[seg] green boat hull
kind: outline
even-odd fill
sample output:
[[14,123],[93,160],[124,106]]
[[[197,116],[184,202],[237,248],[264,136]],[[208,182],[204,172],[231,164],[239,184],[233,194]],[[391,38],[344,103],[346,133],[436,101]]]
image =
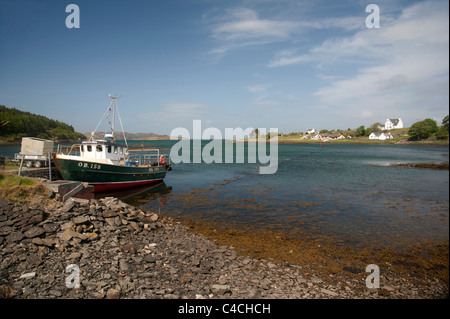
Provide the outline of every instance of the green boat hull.
[[167,170],[165,166],[151,166],[147,167],[127,166],[109,165],[69,159],[55,158],[55,163],[64,180],[86,182],[94,186],[95,192],[141,186],[161,181],[163,180],[166,174]]

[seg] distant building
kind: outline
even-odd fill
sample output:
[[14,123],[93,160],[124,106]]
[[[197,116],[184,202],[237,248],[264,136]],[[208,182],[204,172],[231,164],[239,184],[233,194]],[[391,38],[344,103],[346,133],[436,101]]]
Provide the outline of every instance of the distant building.
[[380,125],[379,128],[382,130],[387,130],[398,129],[403,128],[403,123],[401,118],[397,118],[399,119],[387,119],[384,125]]
[[317,134],[313,136],[312,135],[312,139],[326,141],[330,140],[334,140],[345,139],[345,136],[341,134],[337,133],[332,134],[328,134],[322,133],[324,134]]
[[382,140],[391,139],[393,138],[392,134],[388,132],[389,133],[379,133],[373,132],[369,135],[369,139],[373,139]]
[[314,134],[318,132],[313,128],[314,129],[308,129],[306,130],[306,134]]

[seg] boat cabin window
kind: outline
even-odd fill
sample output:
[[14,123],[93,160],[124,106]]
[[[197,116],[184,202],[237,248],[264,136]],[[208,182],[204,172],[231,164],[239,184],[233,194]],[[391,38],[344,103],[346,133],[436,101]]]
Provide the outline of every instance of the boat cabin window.
[[101,145],[97,145],[96,148],[97,152],[102,152],[102,146]]
[[87,152],[92,152],[92,146],[91,145],[88,145],[86,146]]
[[120,154],[123,154],[123,149],[124,148],[120,147]]
[[118,147],[116,146],[114,146],[114,153],[117,154],[118,152]]
[[110,153],[111,153],[112,148],[111,145],[108,145],[107,148],[107,152]]

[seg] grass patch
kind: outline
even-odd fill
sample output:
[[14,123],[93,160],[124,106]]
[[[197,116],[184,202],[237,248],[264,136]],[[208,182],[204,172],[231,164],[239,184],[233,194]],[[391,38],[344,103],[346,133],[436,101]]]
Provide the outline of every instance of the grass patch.
[[36,200],[36,198],[41,197],[46,193],[46,189],[38,179],[31,178],[18,176],[2,172],[0,172],[0,198],[4,198],[13,201],[23,203],[30,203]]
[[9,188],[17,186],[30,186],[38,184],[37,180],[29,178],[18,176],[2,173],[0,173],[0,188]]
[[0,169],[9,170],[18,170],[20,166],[21,165],[17,162],[13,162],[8,160],[6,160],[4,167],[0,167]]

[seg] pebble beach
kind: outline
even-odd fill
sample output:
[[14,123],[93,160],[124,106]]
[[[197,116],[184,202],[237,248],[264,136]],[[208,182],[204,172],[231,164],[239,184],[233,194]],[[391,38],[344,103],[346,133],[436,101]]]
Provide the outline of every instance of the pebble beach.
[[[435,299],[448,298],[448,244],[441,247],[434,245],[436,256],[423,265],[413,258],[397,255],[397,259],[386,261],[382,258],[375,259],[380,269],[379,288],[368,288],[366,282],[369,274],[363,265],[371,261],[366,256],[375,256],[373,252],[361,252],[353,257],[362,263],[345,261],[339,253],[332,254],[330,248],[315,244],[308,247],[305,242],[303,261],[300,255],[288,261],[281,256],[262,254],[263,247],[251,250],[249,246],[260,247],[257,242],[248,242],[259,238],[209,227],[201,227],[180,222],[168,217],[139,209],[112,197],[88,200],[71,198],[64,203],[53,198],[54,194],[47,192],[47,196],[38,196],[32,201],[25,203],[17,203],[4,198],[0,199],[0,292],[2,298],[25,299],[251,299]],[[302,245],[285,240],[282,246]],[[267,234],[262,233],[267,239],[266,248],[273,244]],[[78,272],[77,282],[73,277],[74,266]],[[234,242],[223,239],[234,238]]]

